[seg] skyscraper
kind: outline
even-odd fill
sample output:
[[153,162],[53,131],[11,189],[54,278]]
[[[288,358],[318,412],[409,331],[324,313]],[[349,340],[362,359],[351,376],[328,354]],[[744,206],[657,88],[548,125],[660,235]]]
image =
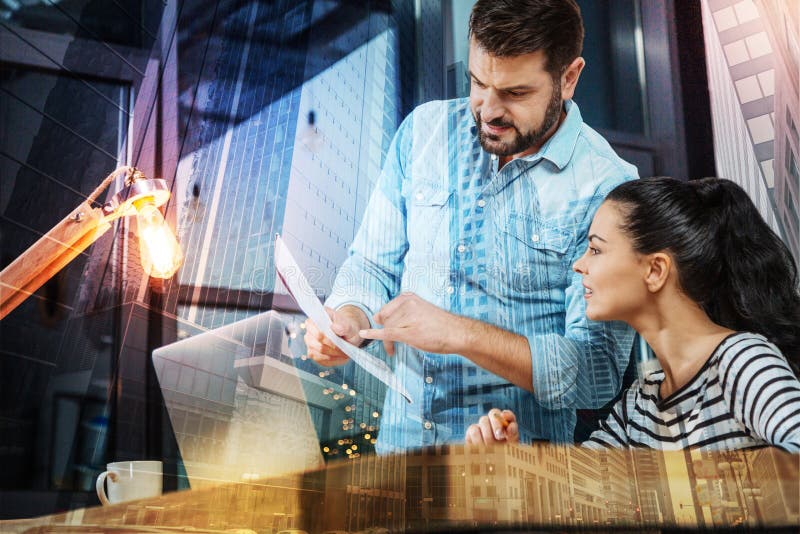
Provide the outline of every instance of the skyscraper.
[[796,259],[800,259],[800,218],[797,213],[800,200],[800,175],[798,171],[798,137],[797,128],[800,99],[798,89],[798,12],[800,5],[796,2],[786,2],[743,0],[704,0],[702,4],[714,133],[715,154],[718,175],[735,181],[746,190],[769,225],[783,237]]

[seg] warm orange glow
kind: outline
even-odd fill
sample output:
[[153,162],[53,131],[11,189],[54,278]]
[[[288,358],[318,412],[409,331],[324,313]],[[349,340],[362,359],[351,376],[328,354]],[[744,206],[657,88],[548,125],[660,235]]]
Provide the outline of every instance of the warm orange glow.
[[167,224],[157,207],[150,203],[146,203],[138,207],[137,217],[140,258],[144,271],[148,276],[166,279],[172,277],[183,262],[183,254],[174,234]]

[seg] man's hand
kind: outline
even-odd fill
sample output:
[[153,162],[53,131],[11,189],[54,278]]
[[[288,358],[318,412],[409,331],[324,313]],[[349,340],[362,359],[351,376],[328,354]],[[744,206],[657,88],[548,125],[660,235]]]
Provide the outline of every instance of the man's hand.
[[[360,346],[364,340],[359,334],[359,330],[370,327],[369,320],[362,310],[354,306],[344,306],[340,309],[335,311],[329,307],[324,308],[332,320],[331,330],[345,340],[355,346]],[[324,366],[335,366],[347,363],[349,357],[337,347],[320,331],[312,320],[308,319],[306,323],[306,332],[304,339],[307,350],[307,355],[317,363]]]
[[465,333],[462,329],[464,318],[445,311],[422,299],[414,293],[405,292],[385,305],[373,318],[376,323],[383,325],[383,329],[364,329],[358,333],[361,338],[382,340],[387,353],[393,355],[395,351],[394,342],[401,342],[425,352],[446,354],[458,352],[457,341],[463,340]]
[[478,423],[470,426],[467,430],[465,440],[467,444],[478,445],[488,445],[505,442],[511,443],[515,443],[519,442],[519,430],[514,413],[509,410],[504,410],[501,412],[498,408],[493,408],[485,415],[480,418]]

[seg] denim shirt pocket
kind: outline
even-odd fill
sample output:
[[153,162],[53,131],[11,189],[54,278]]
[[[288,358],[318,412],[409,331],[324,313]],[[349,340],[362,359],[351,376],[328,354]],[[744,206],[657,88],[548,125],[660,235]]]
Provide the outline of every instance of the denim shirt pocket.
[[570,272],[568,252],[573,241],[572,232],[546,220],[542,220],[533,215],[510,212],[503,228],[508,256],[502,276],[513,293],[526,294],[539,290],[562,289],[566,286]]
[[449,190],[443,189],[441,185],[430,181],[416,181],[403,183],[403,195],[406,199],[407,213],[407,236],[410,253],[428,255],[448,252],[449,245],[446,241],[449,233],[441,231],[443,225],[449,224],[447,220],[449,198],[453,194]]

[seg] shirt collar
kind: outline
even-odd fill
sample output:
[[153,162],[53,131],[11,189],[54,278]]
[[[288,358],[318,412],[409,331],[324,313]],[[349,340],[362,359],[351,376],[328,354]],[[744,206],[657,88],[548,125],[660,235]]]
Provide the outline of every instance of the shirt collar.
[[520,158],[526,161],[535,162],[542,158],[551,161],[560,171],[568,164],[572,156],[583,122],[579,109],[576,103],[571,100],[565,101],[566,117],[555,133],[549,138],[538,152],[534,154]]

